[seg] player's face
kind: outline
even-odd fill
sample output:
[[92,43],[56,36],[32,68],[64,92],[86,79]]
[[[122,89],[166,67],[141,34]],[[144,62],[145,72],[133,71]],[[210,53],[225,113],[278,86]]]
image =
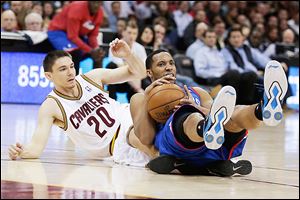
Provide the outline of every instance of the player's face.
[[72,88],[76,86],[76,84],[75,77],[76,73],[72,59],[69,57],[62,57],[58,59],[57,59],[52,67],[52,72],[45,72],[47,73],[47,77],[53,82],[55,86],[66,88]]
[[[152,61],[153,59],[153,63],[151,69],[147,71],[148,75],[151,79],[153,81],[154,81],[165,76],[170,75],[176,78],[176,69],[175,62],[171,55],[169,53],[165,52],[161,52],[153,56]],[[174,81],[175,83],[175,80]]]

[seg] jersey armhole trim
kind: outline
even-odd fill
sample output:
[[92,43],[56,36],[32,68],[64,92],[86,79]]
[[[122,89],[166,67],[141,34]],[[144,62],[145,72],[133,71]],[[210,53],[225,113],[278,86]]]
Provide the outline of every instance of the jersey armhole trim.
[[86,81],[94,86],[98,88],[104,92],[108,93],[106,92],[108,91],[105,91],[103,87],[99,84],[95,82],[91,79],[86,76],[87,75],[82,74],[81,77]]
[[67,130],[68,126],[67,122],[67,118],[66,113],[61,103],[56,97],[49,95],[48,94],[47,98],[51,98],[55,100],[61,111],[63,118],[64,125],[63,127],[59,127],[61,128],[65,131]]

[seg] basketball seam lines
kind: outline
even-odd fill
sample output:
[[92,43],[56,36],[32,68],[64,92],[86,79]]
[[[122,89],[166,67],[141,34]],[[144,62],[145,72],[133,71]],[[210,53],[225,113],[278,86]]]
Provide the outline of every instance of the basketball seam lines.
[[[164,106],[170,103],[172,103],[178,100],[183,98],[185,95],[183,91],[181,90],[180,90],[183,94],[183,97],[179,98],[175,100],[162,105],[158,106],[154,108],[150,108],[152,109],[148,111],[151,112],[153,110],[162,106]],[[152,95],[151,95],[148,101],[153,97],[156,93]],[[168,89],[163,89],[158,91],[169,90],[170,90],[170,89],[169,87]],[[179,89],[171,89],[172,90],[177,90]]]

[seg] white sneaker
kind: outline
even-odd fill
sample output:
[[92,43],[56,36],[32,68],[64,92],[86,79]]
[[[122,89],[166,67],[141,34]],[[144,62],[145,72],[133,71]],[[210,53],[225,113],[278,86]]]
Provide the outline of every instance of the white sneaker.
[[224,86],[219,92],[214,100],[214,101],[211,108],[210,113],[204,124],[204,134],[203,136],[206,147],[210,149],[217,149],[221,147],[224,142],[224,126],[228,121],[233,113],[236,101],[236,92],[234,88],[230,86]]
[[285,72],[283,68],[279,62],[274,60],[272,60],[267,63],[265,70],[264,79],[264,95],[262,109],[262,114],[264,123],[269,126],[275,126],[279,124],[283,117],[281,102],[285,96],[288,86],[287,78]]

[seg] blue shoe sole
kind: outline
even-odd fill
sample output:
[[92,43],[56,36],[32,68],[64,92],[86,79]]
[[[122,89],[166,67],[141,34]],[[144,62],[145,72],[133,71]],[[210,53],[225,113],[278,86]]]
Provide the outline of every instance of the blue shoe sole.
[[278,125],[281,121],[283,117],[282,107],[281,106],[281,102],[283,99],[287,91],[287,87],[288,85],[286,76],[284,71],[280,63],[276,61],[273,60],[269,62],[268,63],[265,69],[264,82],[264,96],[262,110],[263,120],[266,125],[270,126],[274,126]]
[[211,108],[208,120],[205,124],[204,127],[204,141],[207,148],[212,149],[217,149],[221,147],[225,140],[224,139],[224,126],[229,120],[234,110],[236,99],[236,93],[234,88],[230,86],[224,86],[219,92],[215,99]]

